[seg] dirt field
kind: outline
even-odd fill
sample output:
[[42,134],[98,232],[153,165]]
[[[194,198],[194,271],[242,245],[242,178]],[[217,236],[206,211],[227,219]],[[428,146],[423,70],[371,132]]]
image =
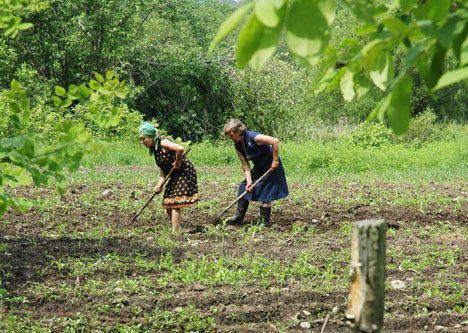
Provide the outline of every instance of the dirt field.
[[[418,332],[423,331],[468,332],[467,299],[464,288],[468,287],[467,264],[468,243],[466,239],[468,221],[467,184],[429,184],[422,190],[411,184],[352,184],[325,183],[324,188],[341,188],[340,201],[334,200],[333,191],[309,191],[306,203],[294,197],[286,199],[273,211],[271,229],[261,230],[250,227],[258,216],[258,206],[251,205],[244,225],[213,228],[211,224],[214,215],[225,207],[229,201],[219,201],[219,187],[213,182],[201,183],[203,206],[184,212],[184,236],[172,239],[175,245],[165,247],[158,243],[158,230],[170,227],[167,218],[161,214],[157,199],[140,218],[131,225],[127,224],[131,211],[118,204],[125,196],[133,207],[140,207],[147,197],[117,182],[100,185],[72,185],[55,207],[48,206],[23,213],[6,213],[0,235],[0,260],[1,286],[10,296],[0,308],[5,319],[13,312],[18,322],[61,331],[77,317],[84,318],[80,328],[84,331],[114,331],[119,324],[132,325],[142,331],[153,331],[157,324],[147,315],[157,308],[173,312],[193,306],[202,319],[210,317],[214,319],[207,330],[219,332],[265,332],[286,331],[341,332],[346,326],[343,314],[346,307],[347,251],[350,247],[349,222],[372,218],[384,218],[388,224],[387,241],[387,280],[384,331]],[[144,278],[154,282],[166,273],[162,268],[144,269],[134,259],[136,254],[148,262],[158,262],[169,250],[176,265],[197,258],[240,258],[247,254],[286,263],[297,260],[304,251],[315,254],[311,260],[323,273],[304,278],[287,276],[286,280],[239,284],[173,281],[166,285],[152,284],[150,294],[119,289],[122,296],[119,305],[108,293],[90,292],[85,289],[86,280],[96,279],[104,283],[122,279]],[[58,266],[57,261],[84,258],[105,258],[118,256],[116,268],[93,271],[92,275],[75,276],[70,268]],[[397,202],[402,190],[406,193],[427,193],[446,200],[431,200],[425,205],[402,205]],[[178,322],[162,324],[160,331],[187,331],[186,318]],[[451,254],[450,258],[441,257],[424,266],[422,260],[439,250]],[[51,190],[35,190],[29,197],[56,198]],[[95,205],[83,204],[83,195],[95,192]],[[307,185],[290,182],[290,191],[308,191]],[[380,201],[372,200],[376,188],[390,198]],[[401,280],[405,286],[399,290],[389,286],[392,280]],[[334,254],[338,254],[331,278],[327,273]],[[413,261],[420,264],[417,269],[407,265]],[[356,202],[343,200],[360,197]],[[98,312],[104,306],[111,310]],[[456,290],[459,297],[450,297]]]

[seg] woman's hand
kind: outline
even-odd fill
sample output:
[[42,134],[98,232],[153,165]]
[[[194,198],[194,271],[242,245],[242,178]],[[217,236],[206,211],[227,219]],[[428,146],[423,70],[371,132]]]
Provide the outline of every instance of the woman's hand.
[[271,165],[271,169],[274,170],[278,169],[279,165],[279,164],[278,160],[273,160]]
[[154,189],[155,192],[159,194],[162,190],[161,186],[160,185],[156,185],[156,187]]
[[178,160],[174,161],[172,165],[175,170],[179,169],[181,165],[181,161],[176,161]]
[[247,192],[251,192],[253,190],[252,185],[253,185],[252,181],[247,181],[246,186],[246,190]]

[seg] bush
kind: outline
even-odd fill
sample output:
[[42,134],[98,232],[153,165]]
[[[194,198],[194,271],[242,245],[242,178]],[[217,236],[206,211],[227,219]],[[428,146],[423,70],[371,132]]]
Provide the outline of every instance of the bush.
[[[65,120],[70,120],[77,124],[82,123],[91,134],[95,138],[103,139],[107,138],[116,141],[136,141],[138,137],[138,128],[142,121],[143,117],[139,112],[129,109],[126,104],[121,104],[117,106],[120,113],[120,121],[118,125],[107,128],[99,128],[88,109],[86,105],[78,105],[72,108],[64,110],[57,110],[45,104],[36,106],[33,110],[31,118],[33,125],[34,131],[42,133],[47,141],[53,140],[57,135],[55,125]],[[112,112],[113,106],[109,105],[100,109],[100,113],[107,114]]]
[[350,140],[350,144],[364,148],[369,147],[380,147],[384,145],[394,143],[395,138],[390,129],[381,123],[373,123],[365,122],[359,126],[356,130],[352,132]]
[[[114,141],[136,141],[138,138],[138,129],[143,119],[143,115],[135,110],[131,110],[126,104],[121,104],[117,107],[120,114],[120,121],[117,126],[113,126],[104,129],[97,126],[87,108],[83,106],[79,106],[75,108],[74,119],[78,119],[83,122],[88,130],[92,133],[93,137],[100,138],[106,138],[111,139]],[[103,114],[112,113],[113,106],[108,105],[100,110]]]
[[416,118],[411,119],[408,132],[404,138],[403,137],[403,142],[418,147],[425,143],[436,141],[442,139],[444,135],[442,127],[437,123],[437,117],[431,107],[427,107],[424,112],[415,117]]

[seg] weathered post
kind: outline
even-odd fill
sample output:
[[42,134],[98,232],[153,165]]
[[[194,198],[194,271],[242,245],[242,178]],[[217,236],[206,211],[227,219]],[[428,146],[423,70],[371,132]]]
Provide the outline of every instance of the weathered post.
[[354,223],[352,234],[351,258],[349,284],[350,292],[348,302],[348,308],[345,314],[349,325],[351,326],[354,332],[380,332],[383,326],[384,302],[385,262],[385,243],[386,225],[384,220],[365,220]]

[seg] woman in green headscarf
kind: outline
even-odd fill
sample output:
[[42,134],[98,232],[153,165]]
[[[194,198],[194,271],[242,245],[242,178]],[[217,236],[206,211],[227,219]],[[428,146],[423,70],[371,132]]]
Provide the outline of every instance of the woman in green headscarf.
[[148,148],[151,155],[154,155],[155,161],[160,170],[160,175],[158,183],[155,188],[155,192],[160,193],[162,190],[162,185],[166,175],[174,168],[175,170],[170,177],[166,185],[163,199],[162,206],[167,212],[172,224],[172,234],[180,234],[180,223],[182,219],[181,209],[187,207],[192,207],[198,205],[198,194],[197,175],[194,167],[190,160],[183,156],[184,147],[171,141],[164,137],[160,137],[156,128],[148,122],[143,122],[139,129],[139,136],[143,145]]

